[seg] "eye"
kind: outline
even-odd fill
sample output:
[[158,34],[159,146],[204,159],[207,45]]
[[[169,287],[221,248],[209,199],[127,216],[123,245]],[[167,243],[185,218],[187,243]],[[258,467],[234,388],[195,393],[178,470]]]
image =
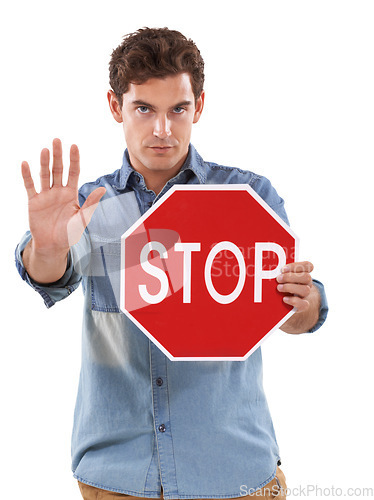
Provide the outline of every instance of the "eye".
[[175,107],[173,111],[177,114],[181,114],[184,110],[185,112],[185,108],[179,107]]
[[149,108],[148,107],[143,105],[144,106],[140,106],[136,109],[142,114],[145,114],[149,112]]

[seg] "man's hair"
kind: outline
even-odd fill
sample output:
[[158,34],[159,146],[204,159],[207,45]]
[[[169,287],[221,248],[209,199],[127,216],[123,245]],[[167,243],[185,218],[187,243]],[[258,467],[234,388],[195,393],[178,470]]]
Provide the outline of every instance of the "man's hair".
[[197,47],[193,41],[177,31],[166,28],[142,28],[133,33],[126,35],[122,43],[112,52],[109,67],[111,87],[122,109],[123,104],[122,95],[128,91],[130,83],[141,84],[152,78],[163,78],[185,72],[190,74],[192,90],[196,101],[200,97],[204,83],[204,62]]

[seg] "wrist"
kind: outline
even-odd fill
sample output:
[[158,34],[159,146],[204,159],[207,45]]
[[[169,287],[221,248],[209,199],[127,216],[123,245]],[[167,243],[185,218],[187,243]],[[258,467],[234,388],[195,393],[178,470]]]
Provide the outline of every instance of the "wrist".
[[24,266],[31,279],[41,284],[53,283],[57,281],[62,277],[66,270],[69,248],[65,249],[41,248],[34,244],[33,240],[30,241],[23,251],[22,257]]
[[32,238],[25,249],[26,250],[29,246],[28,251],[31,258],[47,262],[49,261],[53,261],[66,259],[69,251],[69,247],[62,247],[50,246],[46,247],[45,245],[41,245]]

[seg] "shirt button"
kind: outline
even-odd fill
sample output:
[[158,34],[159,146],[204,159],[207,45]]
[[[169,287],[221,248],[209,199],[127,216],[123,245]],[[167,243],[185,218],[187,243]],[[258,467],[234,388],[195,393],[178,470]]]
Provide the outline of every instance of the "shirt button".
[[162,425],[159,425],[158,430],[163,433],[164,432],[166,431],[166,426],[164,424],[160,424]]
[[139,183],[140,181],[140,177],[138,176],[136,176],[136,182]]
[[153,205],[153,202],[149,202],[147,203],[149,208],[150,207]]
[[159,387],[163,385],[163,379],[159,377],[159,378],[156,379],[156,383],[158,387],[159,385]]

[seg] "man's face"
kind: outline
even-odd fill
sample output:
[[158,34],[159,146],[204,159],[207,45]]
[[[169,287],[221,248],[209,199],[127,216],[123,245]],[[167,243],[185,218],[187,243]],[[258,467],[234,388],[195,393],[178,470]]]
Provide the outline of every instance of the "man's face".
[[153,78],[140,85],[131,84],[128,91],[123,96],[123,106],[116,117],[111,106],[113,115],[117,121],[122,121],[127,146],[132,166],[143,175],[166,175],[171,178],[177,173],[185,161],[188,151],[193,123],[199,120],[203,108],[204,98],[203,92],[195,105],[195,101],[189,74],[183,73],[163,78]]

